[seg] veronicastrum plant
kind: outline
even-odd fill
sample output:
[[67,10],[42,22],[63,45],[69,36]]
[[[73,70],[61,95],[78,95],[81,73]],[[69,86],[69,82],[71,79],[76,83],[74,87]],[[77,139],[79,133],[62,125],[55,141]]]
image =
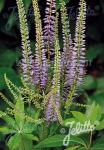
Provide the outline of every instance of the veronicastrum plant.
[[[77,90],[81,83],[82,83],[85,72],[84,65],[85,67],[85,29],[86,7],[86,2],[83,0],[80,1],[79,11],[76,23],[75,36],[73,40],[71,37],[67,11],[65,6],[65,2],[61,0],[61,8],[60,10],[62,26],[63,49],[61,53],[60,48],[58,33],[58,24],[59,14],[56,10],[56,1],[54,0],[53,1],[47,0],[47,4],[45,11],[45,18],[43,19],[44,25],[42,29],[42,22],[38,4],[37,0],[33,0],[34,17],[35,25],[35,30],[34,32],[36,36],[35,49],[35,54],[32,53],[30,46],[29,34],[28,29],[24,6],[22,0],[17,0],[17,2],[20,24],[20,28],[22,40],[22,54],[23,58],[21,63],[22,71],[22,76],[23,76],[22,80],[24,85],[23,89],[21,89],[19,93],[23,95],[28,95],[26,99],[27,103],[30,105],[34,104],[35,109],[42,110],[43,116],[47,123],[52,123],[50,122],[58,121],[62,124],[62,118],[61,109],[63,108],[68,113],[71,103],[72,105],[73,99],[77,94]],[[25,86],[28,90],[26,92]]]
[[[67,11],[64,0],[59,1],[61,7],[59,11],[56,11],[56,0],[46,0],[45,18],[42,21],[41,17],[40,12],[38,4],[38,0],[32,0],[33,7],[34,13],[34,20],[35,24],[34,31],[36,41],[34,42],[35,48],[35,53],[33,54],[30,44],[29,34],[27,20],[23,0],[16,0],[18,8],[19,19],[20,23],[20,27],[22,42],[22,50],[21,71],[22,69],[21,78],[22,86],[18,87],[11,82],[5,74],[4,76],[6,84],[10,91],[13,97],[13,100],[8,100],[1,92],[0,94],[3,100],[8,104],[9,108],[7,108],[5,112],[0,111],[0,117],[5,121],[4,125],[0,128],[0,132],[10,135],[6,138],[7,146],[12,150],[28,150],[63,146],[63,135],[58,134],[60,127],[65,125],[65,119],[69,118],[69,120],[78,120],[83,123],[87,117],[87,121],[88,120],[96,121],[96,117],[91,118],[90,119],[91,115],[86,115],[90,110],[86,112],[85,115],[78,112],[72,111],[74,118],[70,118],[70,114],[70,109],[72,105],[86,107],[86,105],[80,104],[73,101],[79,93],[79,88],[83,81],[85,73],[85,31],[86,9],[86,4],[85,0],[80,0],[79,5],[79,11],[76,19],[75,34],[73,39],[70,32],[70,28],[69,21]],[[87,150],[91,146],[91,142],[87,147],[83,140],[76,137],[74,140],[72,137],[72,141],[80,145],[76,147],[76,149],[84,146]],[[59,27],[59,18],[61,21],[61,26],[62,30],[60,34],[63,41],[63,48],[60,48]],[[96,110],[94,106],[93,112],[100,112],[100,107],[96,105]],[[59,135],[52,136],[56,133]],[[101,115],[97,118],[100,119]],[[87,116],[90,116],[88,119]],[[46,138],[44,142],[43,140]]]

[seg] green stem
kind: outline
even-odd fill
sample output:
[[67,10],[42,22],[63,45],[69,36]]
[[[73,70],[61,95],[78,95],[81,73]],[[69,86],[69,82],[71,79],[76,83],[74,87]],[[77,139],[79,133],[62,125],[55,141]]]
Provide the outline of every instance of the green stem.
[[88,147],[88,150],[90,150],[90,149],[92,142],[92,130],[90,134],[90,139]]

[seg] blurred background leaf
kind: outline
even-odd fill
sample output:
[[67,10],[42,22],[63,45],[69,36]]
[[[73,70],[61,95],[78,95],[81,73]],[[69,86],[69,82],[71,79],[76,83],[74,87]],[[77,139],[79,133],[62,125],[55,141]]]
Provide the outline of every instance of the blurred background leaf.
[[95,89],[97,85],[96,82],[96,80],[92,77],[94,76],[88,75],[87,75],[84,80],[83,88],[86,90]]
[[28,11],[28,10],[31,4],[31,0],[23,0],[25,5],[26,11],[27,13]]
[[11,68],[5,67],[1,67],[0,70],[0,90],[7,88],[7,86],[6,86],[4,78],[4,74],[8,75],[7,76],[14,84],[19,85],[20,85],[20,79],[18,74]]
[[3,10],[5,2],[5,0],[0,0],[0,14],[2,10]]
[[2,52],[0,59],[0,68],[1,66],[10,67],[11,69],[11,66],[12,68],[17,58],[17,53],[14,51],[10,50],[6,50]]

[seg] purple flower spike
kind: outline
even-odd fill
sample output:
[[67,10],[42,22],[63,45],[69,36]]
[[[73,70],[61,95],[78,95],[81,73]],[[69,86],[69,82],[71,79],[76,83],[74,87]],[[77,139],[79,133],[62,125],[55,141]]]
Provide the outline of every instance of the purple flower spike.
[[39,64],[39,56],[37,55],[39,55],[37,50],[36,49],[37,54],[36,52],[36,57],[34,65],[34,83],[36,87],[39,83],[39,71],[40,73]]
[[72,86],[73,85],[76,74],[77,60],[77,51],[74,51],[74,49],[71,53],[71,58],[70,63],[67,69],[66,81],[65,85]]
[[34,83],[37,87],[38,83],[39,85],[40,83],[41,89],[44,89],[46,85],[48,77],[47,71],[48,73],[48,67],[47,60],[45,55],[45,51],[46,50],[42,49],[42,56],[41,57],[42,57],[41,59],[39,53],[40,52],[36,51],[36,55],[34,67]]
[[43,62],[41,72],[40,79],[41,77],[41,85],[43,89],[45,88],[48,78],[48,66],[47,59],[45,55],[45,49],[41,50],[43,51],[43,55],[42,59],[43,57]]
[[[57,93],[57,94],[53,96],[53,95],[50,97],[47,108],[46,113],[46,120],[48,123],[53,122],[59,121],[58,120],[58,115],[56,111],[55,110],[55,109],[53,105],[53,101],[55,101],[55,104],[54,104],[58,111],[60,107],[60,92]],[[55,98],[55,99],[54,100],[54,98]]]
[[50,57],[54,51],[54,47],[55,33],[55,20],[56,6],[56,1],[54,0],[47,0],[47,6],[45,11],[45,15],[44,22],[45,26],[43,31],[44,35],[44,45],[45,47],[47,53],[48,51],[48,59],[50,59]]
[[36,37],[36,47],[35,45],[36,49],[35,57],[34,72],[34,83],[36,86],[39,85],[39,89],[42,90],[45,88],[47,80],[47,76],[48,76],[47,74],[48,70],[47,63],[47,59],[45,55],[46,52],[45,51],[44,47],[43,34],[42,27],[42,23],[40,18],[41,18],[40,12],[38,4],[38,1],[37,0],[33,0],[34,16],[35,21]]

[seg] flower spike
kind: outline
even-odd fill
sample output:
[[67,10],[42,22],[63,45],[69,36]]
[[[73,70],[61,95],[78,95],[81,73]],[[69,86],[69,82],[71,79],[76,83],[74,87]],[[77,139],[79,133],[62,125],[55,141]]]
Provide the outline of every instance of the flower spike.
[[85,27],[86,11],[86,4],[85,0],[80,0],[80,4],[78,5],[80,5],[79,12],[77,19],[76,25],[75,38],[74,46],[71,56],[71,61],[70,65],[69,69],[70,68],[67,73],[69,74],[69,79],[68,81],[70,84],[71,89],[69,94],[68,99],[66,103],[66,108],[68,108],[70,104],[71,101],[76,93],[76,91],[79,85],[82,83],[84,74],[85,74],[84,67],[85,69]]
[[63,0],[61,2],[61,17],[62,27],[63,41],[63,50],[61,58],[61,68],[62,72],[64,72],[65,73],[68,68],[70,62],[72,47],[72,40],[69,28],[69,23],[68,19],[69,21],[67,11],[65,5],[65,1]]
[[50,62],[50,58],[52,54],[53,52],[54,54],[54,49],[55,35],[55,20],[56,6],[56,1],[54,0],[46,0],[47,8],[46,6],[45,13],[44,24],[45,24],[44,28],[43,32],[44,30],[44,44],[46,51],[48,54],[48,59]]
[[33,58],[32,53],[30,49],[30,45],[29,34],[27,22],[26,15],[23,2],[22,0],[16,0],[18,8],[19,16],[20,24],[20,28],[22,39],[22,50],[23,48],[22,53],[23,58],[22,61],[22,65],[23,75],[26,82],[28,82],[32,81],[33,64]]
[[55,55],[54,70],[54,74],[53,78],[52,89],[54,92],[52,92],[52,94],[49,100],[48,105],[46,112],[46,118],[47,122],[54,121],[58,121],[59,118],[57,117],[59,117],[58,114],[60,107],[60,53],[59,49],[60,51],[58,36],[58,12],[56,15],[55,27],[56,25],[55,30]]
[[47,74],[48,68],[47,59],[46,59],[43,39],[42,25],[40,17],[41,17],[40,14],[39,8],[37,0],[32,0],[33,4],[34,13],[35,19],[36,37],[36,50],[35,59],[34,74],[34,82],[36,86],[38,84],[42,90],[43,88],[44,90],[47,80]]
[[70,86],[69,79],[68,81],[69,77],[69,73],[67,72],[70,68],[68,67],[70,67],[71,55],[73,49],[73,45],[72,38],[70,32],[70,28],[68,16],[67,11],[65,4],[65,1],[63,0],[61,2],[61,17],[62,27],[63,43],[63,51],[61,57],[61,70],[63,81],[63,85],[62,92],[60,92],[64,94],[62,94],[64,99],[66,100],[69,93]]
[[[23,96],[24,100],[28,102],[30,107],[31,101],[39,111],[43,110],[47,123],[57,122],[58,120],[61,124],[63,121],[60,111],[62,107],[66,109],[67,113],[71,104],[73,104],[73,100],[78,92],[79,87],[82,83],[85,72],[84,68],[85,64],[85,30],[86,8],[86,4],[85,0],[80,0],[79,6],[79,11],[76,23],[75,36],[73,40],[70,33],[67,11],[64,0],[61,0],[61,15],[63,42],[63,50],[61,54],[58,33],[58,21],[59,15],[56,11],[56,0],[46,0],[47,5],[45,10],[44,27],[42,30],[42,22],[39,8],[38,4],[38,0],[32,0],[34,12],[35,27],[36,33],[35,51],[34,62],[33,57],[30,48],[29,34],[28,30],[27,23],[24,6],[22,0],[16,0],[17,2],[19,14],[20,26],[22,39],[23,57],[22,62],[23,74],[26,81],[25,83],[23,79],[23,88],[17,89],[9,80],[5,79],[8,87],[16,100],[19,92]],[[35,87],[26,84],[31,81],[34,83]],[[53,64],[50,64],[51,59],[54,59]],[[66,100],[61,102],[61,99],[65,99]],[[77,107],[80,105],[76,103]],[[48,60],[47,57],[47,53],[48,55]],[[51,82],[49,80],[50,78]]]

